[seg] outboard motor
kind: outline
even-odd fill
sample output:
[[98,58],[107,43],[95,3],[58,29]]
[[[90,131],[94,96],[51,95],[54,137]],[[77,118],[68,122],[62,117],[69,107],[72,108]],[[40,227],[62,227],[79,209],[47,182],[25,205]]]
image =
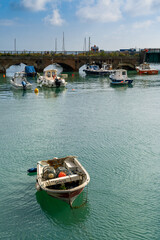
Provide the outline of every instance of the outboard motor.
[[61,82],[57,77],[55,80],[55,84],[57,88],[60,87],[61,83]]
[[24,91],[26,88],[26,83],[23,79],[22,84]]

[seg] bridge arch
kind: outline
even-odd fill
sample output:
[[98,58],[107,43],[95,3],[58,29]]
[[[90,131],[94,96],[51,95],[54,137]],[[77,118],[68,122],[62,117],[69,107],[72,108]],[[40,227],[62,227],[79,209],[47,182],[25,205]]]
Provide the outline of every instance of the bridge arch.
[[123,69],[130,70],[135,70],[135,65],[130,63],[124,63],[126,62],[122,63],[119,63],[117,67],[118,69],[122,69],[121,68]]

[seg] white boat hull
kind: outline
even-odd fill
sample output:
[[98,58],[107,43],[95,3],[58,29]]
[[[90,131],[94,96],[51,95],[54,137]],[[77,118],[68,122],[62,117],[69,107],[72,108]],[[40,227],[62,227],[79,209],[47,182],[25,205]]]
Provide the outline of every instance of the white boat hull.
[[32,84],[28,83],[26,85],[24,89],[24,86],[21,84],[19,84],[15,83],[12,79],[10,82],[12,87],[16,88],[14,89],[18,89],[25,90],[23,89],[28,90],[32,88]]

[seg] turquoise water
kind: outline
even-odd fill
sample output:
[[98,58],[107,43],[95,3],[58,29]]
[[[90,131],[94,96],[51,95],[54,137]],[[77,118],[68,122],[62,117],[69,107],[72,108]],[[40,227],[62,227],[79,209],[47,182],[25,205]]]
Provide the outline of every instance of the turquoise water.
[[[159,145],[160,135],[160,75],[154,76],[139,76],[134,73],[129,74],[134,80],[132,87],[111,87],[108,78],[102,77],[85,77],[77,73],[73,76],[69,74],[67,90],[40,89],[39,94],[35,95],[36,79],[29,79],[33,84],[33,90],[25,92],[13,90],[10,86],[9,79],[0,75],[0,172],[1,179],[0,186],[0,239],[22,239],[26,240],[35,239],[47,239],[100,240],[104,239],[111,240],[140,239],[149,240],[160,239],[160,149]],[[27,168],[36,167],[36,161],[58,157],[62,157],[75,154],[89,173],[91,178],[88,188],[88,201],[86,205],[77,209],[72,209],[65,203],[50,197],[43,192],[36,192],[35,185],[36,175],[27,175]],[[87,190],[77,200],[77,205],[86,198]]]

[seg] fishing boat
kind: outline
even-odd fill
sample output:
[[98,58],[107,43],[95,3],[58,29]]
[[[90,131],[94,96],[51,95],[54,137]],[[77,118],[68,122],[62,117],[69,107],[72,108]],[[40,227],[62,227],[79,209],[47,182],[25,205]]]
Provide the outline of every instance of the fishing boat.
[[31,89],[32,85],[32,84],[27,81],[25,72],[16,72],[14,75],[14,76],[10,81],[11,84],[14,88],[19,89],[28,90],[26,89]]
[[103,63],[101,68],[97,65],[93,64],[95,65],[90,65],[88,64],[86,68],[87,69],[82,70],[87,74],[98,75],[109,75],[115,72],[116,71],[112,69],[112,65],[110,64]]
[[36,74],[38,75],[37,82],[40,86],[46,86],[44,87],[54,88],[65,87],[67,83],[64,78],[62,78],[59,76],[57,76],[57,70],[55,69],[51,69],[53,70],[46,70],[44,71],[44,75],[42,76],[41,77],[39,73]]
[[85,186],[87,186],[90,180],[89,174],[87,172],[75,156],[66,156],[68,157],[60,158],[54,158],[50,160],[43,160],[38,162],[37,165],[37,170],[36,189],[45,191],[47,194],[55,198],[57,198],[66,202],[71,206],[77,197],[83,190]]
[[130,84],[134,81],[132,80],[129,78],[128,79],[127,72],[127,71],[123,69],[118,69],[120,70],[117,70],[112,74],[109,76],[111,83],[111,84],[115,85],[119,85]]
[[147,74],[151,75],[158,74],[158,70],[154,69],[152,69],[148,63],[144,62],[144,63],[139,65],[139,66],[136,67],[136,70],[138,74]]

